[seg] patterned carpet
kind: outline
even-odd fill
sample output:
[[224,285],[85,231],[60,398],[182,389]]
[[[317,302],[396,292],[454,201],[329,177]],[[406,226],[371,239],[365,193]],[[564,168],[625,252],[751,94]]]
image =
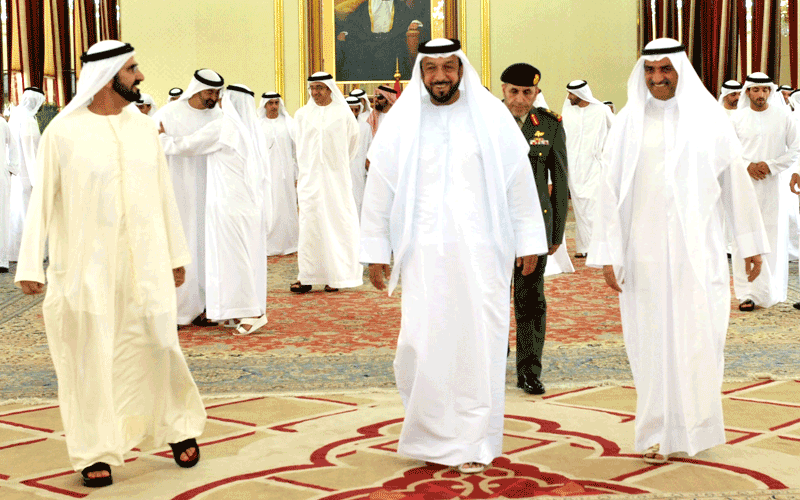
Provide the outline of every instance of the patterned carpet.
[[[394,387],[392,363],[400,319],[400,289],[391,298],[371,287],[365,272],[364,285],[330,294],[317,287],[304,296],[288,292],[288,287],[297,277],[296,255],[269,258],[268,324],[254,335],[234,338],[229,329],[189,327],[179,330],[180,343],[203,394],[287,392]],[[631,377],[622,339],[617,296],[607,288],[599,270],[585,267],[583,259],[573,259],[577,272],[547,277],[548,319],[543,378],[548,387],[566,388],[599,383],[630,383]],[[789,301],[755,313],[740,313],[733,303],[726,347],[726,380],[737,381],[765,375],[779,379],[800,378],[800,313],[790,305],[800,299],[796,263],[791,263]],[[26,297],[13,287],[13,264],[9,274],[0,274],[0,377],[11,382],[0,386],[0,400],[18,398],[53,398],[56,394],[56,382],[43,329],[40,297]],[[574,223],[571,219],[567,226],[568,248],[573,248]],[[514,353],[508,359],[508,380],[514,380]],[[510,338],[512,352],[515,345],[513,311]]]
[[[575,259],[576,272],[546,278],[549,311],[543,379],[549,390],[544,398],[529,397],[509,385],[504,452],[484,474],[469,479],[447,469],[423,466],[393,453],[403,409],[394,387],[392,363],[399,324],[399,294],[391,298],[367,285],[331,294],[318,289],[300,296],[290,293],[287,286],[297,278],[296,255],[269,258],[269,324],[254,335],[234,338],[226,328],[183,328],[178,335],[196,380],[206,401],[210,419],[202,439],[204,461],[192,471],[177,471],[167,450],[143,447],[131,453],[128,467],[115,469],[115,486],[94,493],[82,488],[67,464],[59,413],[54,401],[56,382],[43,329],[40,297],[26,297],[12,286],[13,273],[0,275],[0,436],[0,499],[105,497],[110,498],[361,500],[520,498],[545,495],[647,498],[793,498],[800,493],[800,313],[790,306],[800,299],[796,263],[792,263],[789,302],[745,315],[733,307],[726,348],[725,412],[728,443],[691,459],[677,457],[664,466],[645,466],[631,448],[635,394],[622,340],[616,296],[605,286],[600,272]],[[573,247],[574,222],[568,224],[568,247]],[[508,380],[513,381],[513,351],[508,362]],[[515,345],[512,312],[511,349]]]
[[55,405],[0,405],[0,498],[7,500],[98,498],[126,500],[188,499],[219,500],[441,500],[516,499],[547,496],[605,499],[624,497],[631,499],[790,499],[800,492],[800,381],[765,381],[723,385],[727,443],[691,457],[676,454],[664,465],[647,465],[631,448],[634,422],[635,390],[631,387],[584,387],[533,398],[515,389],[507,394],[503,452],[484,473],[469,477],[444,466],[432,466],[397,455],[396,448],[404,410],[394,389],[298,396],[230,397],[205,400],[209,419],[200,442],[202,458],[198,466],[186,471],[175,466],[169,449],[144,444],[126,456],[126,467],[114,467],[114,485],[100,490],[85,489],[67,462],[60,416]]

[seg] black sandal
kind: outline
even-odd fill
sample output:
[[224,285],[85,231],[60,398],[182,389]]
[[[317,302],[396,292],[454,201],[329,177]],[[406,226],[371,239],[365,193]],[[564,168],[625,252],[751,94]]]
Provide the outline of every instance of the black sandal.
[[337,288],[333,288],[328,285],[325,285],[324,291],[327,292],[337,292],[340,290]]
[[214,327],[219,325],[219,323],[214,321],[209,320],[206,316],[200,315],[192,321],[192,325],[200,327]]
[[747,299],[739,305],[739,309],[740,311],[749,312],[754,311],[755,307],[755,305],[753,301],[749,299]]
[[[191,438],[175,444],[170,443],[169,446],[171,447],[176,464],[183,468],[190,468],[194,466],[199,462],[200,456],[199,446],[194,438]],[[190,448],[196,448],[196,454],[194,459],[187,461],[182,461],[180,456]]]
[[[102,462],[98,462],[83,469],[81,472],[83,479],[83,486],[91,488],[110,486],[113,482],[111,474],[111,467],[106,463]],[[104,477],[89,477],[89,473],[95,472],[99,472],[101,471],[106,471],[110,474]]]
[[300,281],[297,281],[290,286],[290,291],[296,293],[300,293],[300,294],[309,292],[312,288],[312,285],[302,285]]

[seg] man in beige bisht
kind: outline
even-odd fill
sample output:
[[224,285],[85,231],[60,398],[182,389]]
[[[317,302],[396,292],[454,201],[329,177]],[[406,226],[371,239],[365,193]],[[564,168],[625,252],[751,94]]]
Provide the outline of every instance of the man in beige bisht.
[[306,293],[315,285],[325,285],[325,291],[334,292],[341,288],[357,287],[363,283],[363,268],[359,262],[359,223],[355,200],[353,196],[350,164],[357,151],[359,135],[359,127],[341,92],[330,74],[319,72],[308,77],[309,102],[295,113],[297,155],[299,171],[297,190],[299,208],[298,281],[291,285],[290,290],[296,293]]
[[58,380],[59,401],[70,461],[75,470],[81,470],[85,487],[105,486],[112,483],[110,466],[123,466],[125,454],[147,438],[157,447],[170,442],[177,465],[190,468],[200,459],[196,439],[203,431],[207,415],[182,353],[177,338],[175,288],[183,283],[186,264],[190,261],[166,161],[153,121],[128,105],[140,97],[137,86],[144,78],[138,68],[131,45],[115,41],[101,41],[82,56],[83,66],[75,98],[48,126],[42,138],[37,161],[38,180],[32,193],[15,281],[28,296],[44,292],[45,275],[42,269],[45,241],[49,242],[50,265],[47,270],[47,291],[43,306],[45,329]]

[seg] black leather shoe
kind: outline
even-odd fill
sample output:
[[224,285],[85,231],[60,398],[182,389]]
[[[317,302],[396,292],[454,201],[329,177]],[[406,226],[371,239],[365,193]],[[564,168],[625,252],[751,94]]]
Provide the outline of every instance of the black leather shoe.
[[9,272],[9,268],[5,267],[0,267],[0,273],[7,273]]
[[545,394],[546,391],[544,386],[537,376],[527,376],[523,375],[521,381],[518,382],[518,387],[522,388],[526,393],[534,395],[540,395]]
[[793,304],[793,307],[796,309],[800,310],[800,302],[796,302],[798,303]]

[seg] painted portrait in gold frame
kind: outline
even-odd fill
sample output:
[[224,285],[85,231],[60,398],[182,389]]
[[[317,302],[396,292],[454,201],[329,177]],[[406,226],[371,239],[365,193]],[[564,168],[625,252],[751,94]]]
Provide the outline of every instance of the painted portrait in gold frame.
[[394,81],[398,72],[400,81],[409,80],[418,43],[437,37],[459,38],[458,0],[306,0],[308,44],[306,48],[308,75],[318,71],[325,71],[333,75],[338,84],[345,90],[353,88],[363,88],[369,92],[379,84]]

